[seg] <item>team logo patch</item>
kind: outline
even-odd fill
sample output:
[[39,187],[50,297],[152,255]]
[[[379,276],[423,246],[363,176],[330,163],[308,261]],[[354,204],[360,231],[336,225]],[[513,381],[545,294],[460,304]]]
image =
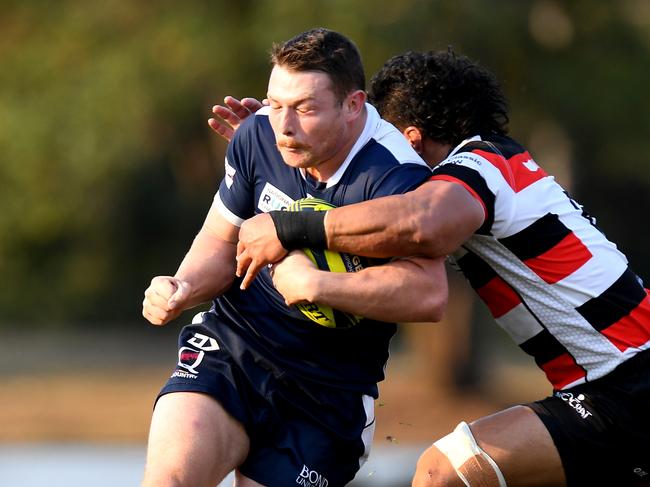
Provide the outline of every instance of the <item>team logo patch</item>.
[[536,164],[534,160],[530,159],[528,159],[528,160],[522,163],[529,171],[534,172],[535,172],[541,168]]
[[185,369],[191,373],[196,375],[200,374],[196,368],[202,361],[204,357],[205,352],[188,347],[181,347],[178,352],[178,361],[177,366]]
[[180,347],[178,353],[178,361],[177,366],[186,370],[195,375],[199,374],[197,367],[201,364],[206,352],[214,351],[220,348],[215,338],[196,332],[187,342],[188,346]]
[[294,200],[274,186],[267,182],[265,185],[258,202],[258,208],[263,212],[267,212],[275,210],[281,210],[294,203]]

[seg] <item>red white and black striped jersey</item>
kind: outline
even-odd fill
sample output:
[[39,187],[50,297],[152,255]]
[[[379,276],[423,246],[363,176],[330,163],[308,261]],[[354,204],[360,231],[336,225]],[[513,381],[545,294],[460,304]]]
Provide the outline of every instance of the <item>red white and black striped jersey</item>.
[[461,184],[481,203],[485,212],[485,223],[451,258],[460,268],[499,324],[525,352],[533,356],[555,389],[563,389],[604,376],[620,364],[642,350],[650,348],[650,296],[639,278],[629,269],[627,259],[596,227],[593,220],[552,177],[536,164],[528,152],[511,138],[491,136],[487,138],[474,137],[463,142],[435,169],[432,179],[451,181]]

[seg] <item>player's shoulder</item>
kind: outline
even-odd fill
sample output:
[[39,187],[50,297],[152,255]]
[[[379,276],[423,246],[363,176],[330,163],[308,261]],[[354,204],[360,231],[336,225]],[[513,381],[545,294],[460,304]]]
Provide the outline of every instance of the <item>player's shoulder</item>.
[[269,120],[269,107],[265,106],[246,118],[235,132],[230,145],[246,145],[255,142],[260,142],[266,140],[272,139],[274,144],[274,137]]
[[365,148],[372,156],[383,155],[383,159],[388,163],[399,164],[413,164],[425,167],[428,167],[422,158],[417,153],[399,130],[391,124],[380,118],[376,125],[374,132],[370,141]]
[[472,169],[482,173],[496,168],[508,166],[509,161],[518,160],[525,156],[530,157],[525,148],[512,138],[501,135],[492,134],[485,136],[477,135],[466,139],[453,149],[448,156],[433,169],[434,174],[446,173],[457,170],[454,167],[462,167]]
[[382,165],[416,164],[426,166],[426,164],[416,152],[398,129],[387,121],[381,118],[375,107],[366,103],[367,117],[364,129],[353,149],[353,153],[359,151],[354,156],[359,159],[371,159]]
[[413,150],[413,154],[404,150],[401,144],[397,144],[397,150],[392,150],[385,145],[375,140],[370,140],[359,153],[351,169],[354,180],[358,185],[361,181],[365,181],[364,185],[368,185],[373,188],[380,188],[391,193],[400,193],[412,189],[430,177],[432,173],[430,168]]
[[361,164],[376,168],[380,170],[388,168],[392,166],[399,167],[397,166],[411,165],[425,168],[429,167],[415,154],[413,158],[408,152],[399,147],[392,148],[384,145],[373,139],[369,141],[359,152],[355,157]]
[[470,153],[485,157],[487,155],[494,154],[509,159],[518,154],[525,152],[526,150],[521,144],[512,138],[505,135],[490,134],[482,136],[475,136],[465,140],[458,147],[452,151],[451,157],[457,154]]

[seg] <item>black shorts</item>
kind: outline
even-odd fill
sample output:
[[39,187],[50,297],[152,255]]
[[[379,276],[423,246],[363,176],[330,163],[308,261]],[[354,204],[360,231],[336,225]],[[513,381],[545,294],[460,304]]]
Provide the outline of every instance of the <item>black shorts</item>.
[[569,487],[596,486],[650,486],[650,349],[634,356],[603,378],[565,390],[555,392],[553,396],[527,405],[533,409],[543,422],[550,433],[559,452]]
[[238,470],[246,476],[268,487],[281,487],[289,485],[339,487],[350,482],[368,455],[374,430],[374,399],[357,392],[330,388],[298,381],[289,377],[263,357],[249,349],[233,332],[220,324],[213,313],[201,313],[180,333],[177,367],[159,395],[176,392],[199,392],[207,394],[219,401],[226,411],[243,425],[249,437],[250,447],[248,457]]

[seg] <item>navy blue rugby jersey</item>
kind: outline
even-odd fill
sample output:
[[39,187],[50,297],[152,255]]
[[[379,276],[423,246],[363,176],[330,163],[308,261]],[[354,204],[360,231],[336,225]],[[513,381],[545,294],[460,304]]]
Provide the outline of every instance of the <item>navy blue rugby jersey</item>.
[[[416,187],[431,176],[431,171],[410,146],[399,131],[380,118],[374,107],[367,105],[368,115],[364,130],[339,170],[326,183],[313,181],[301,170],[285,165],[275,145],[275,138],[268,119],[268,108],[263,108],[243,123],[227,149],[225,176],[213,201],[223,216],[236,226],[256,214],[284,208],[296,200],[308,197],[319,198],[340,206],[388,195],[406,192]],[[221,334],[224,340],[236,337],[244,342],[240,353],[253,354],[281,374],[313,382],[356,390],[377,397],[376,383],[384,378],[384,367],[388,357],[388,344],[396,329],[395,324],[363,319],[355,328],[335,329],[323,327],[307,319],[299,310],[285,305],[282,297],[274,288],[269,273],[265,268],[246,291],[240,291],[237,281],[225,294],[214,300],[213,310],[230,330]]]

